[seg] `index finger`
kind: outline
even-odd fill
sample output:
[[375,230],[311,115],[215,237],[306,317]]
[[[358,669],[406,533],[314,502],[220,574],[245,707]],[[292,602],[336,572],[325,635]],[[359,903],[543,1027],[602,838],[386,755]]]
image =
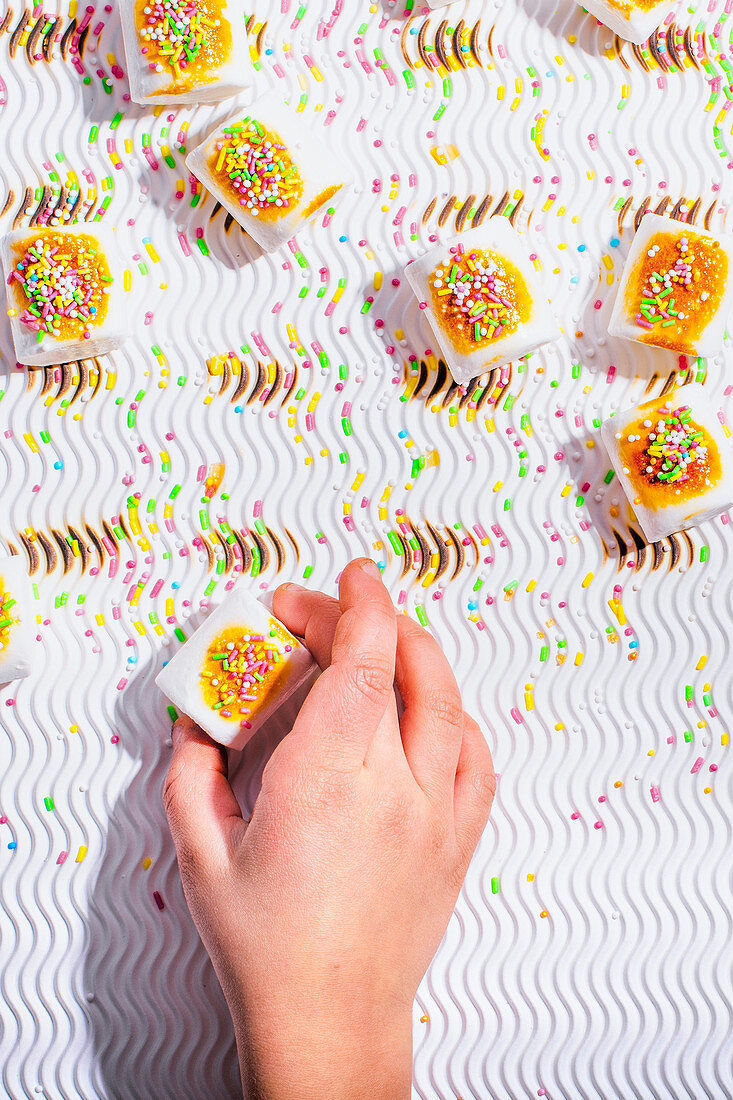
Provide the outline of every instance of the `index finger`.
[[345,567],[340,580],[340,617],[336,626],[331,652],[331,663],[312,689],[300,713],[297,724],[302,729],[307,723],[316,726],[319,738],[335,740],[343,749],[355,752],[363,762],[365,753],[393,696],[397,635],[396,613],[376,564],[368,559],[358,559]]

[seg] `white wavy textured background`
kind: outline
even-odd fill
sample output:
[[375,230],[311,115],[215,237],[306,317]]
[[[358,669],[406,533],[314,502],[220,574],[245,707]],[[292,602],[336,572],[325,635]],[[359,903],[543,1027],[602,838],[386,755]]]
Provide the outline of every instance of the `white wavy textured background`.
[[[727,516],[659,548],[639,550],[594,432],[600,417],[664,386],[677,362],[604,336],[613,288],[639,207],[665,199],[725,226],[733,181],[730,42],[724,3],[685,9],[661,49],[621,47],[575,4],[470,1],[404,18],[400,4],[282,0],[254,11],[258,91],[273,87],[298,101],[309,124],[324,127],[360,180],[331,220],[301,235],[297,252],[264,257],[202,196],[195,204],[182,155],[229,107],[147,112],[127,102],[117,12],[80,7],[90,29],[63,57],[61,38],[73,13],[61,9],[49,61],[14,8],[0,34],[0,228],[29,223],[44,189],[79,183],[84,200],[115,224],[130,275],[131,340],[103,363],[99,387],[76,370],[43,381],[15,367],[7,326],[0,327],[0,539],[3,550],[36,551],[39,627],[37,674],[0,694],[0,1063],[4,1096],[189,1100],[238,1095],[235,1048],[223,1001],[185,907],[159,799],[169,719],[152,681],[161,663],[244,566],[255,591],[302,575],[329,591],[347,558],[364,551],[378,558],[399,606],[425,618],[442,643],[489,738],[501,780],[493,814],[442,947],[422,987],[415,1015],[415,1096],[431,1098],[721,1098],[733,1096],[731,774],[727,741],[733,686],[728,639],[733,613]],[[400,273],[406,261],[489,197],[532,239],[565,332],[561,341],[513,367],[508,385],[479,396],[448,391]],[[251,803],[269,746],[288,721],[246,748],[235,772],[243,799]],[[683,364],[730,410],[731,347],[719,361]],[[237,376],[210,374],[206,362],[233,352],[248,375],[236,397]],[[224,464],[220,493],[202,503],[206,474]],[[626,621],[620,626],[608,601],[621,598]],[[229,529],[241,535],[233,558]]]

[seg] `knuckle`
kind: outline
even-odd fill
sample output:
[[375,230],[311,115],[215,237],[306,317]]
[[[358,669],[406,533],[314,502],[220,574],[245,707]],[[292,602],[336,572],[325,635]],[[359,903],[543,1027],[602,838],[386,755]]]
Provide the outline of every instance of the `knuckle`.
[[170,823],[176,817],[179,798],[179,791],[182,785],[183,770],[180,763],[173,761],[170,765],[163,784],[161,795],[164,810]]
[[429,690],[425,693],[424,704],[426,708],[439,723],[455,728],[463,730],[463,712],[458,692]]
[[391,664],[383,657],[373,656],[357,661],[350,671],[351,686],[359,698],[366,703],[374,703],[380,701],[385,694],[392,689],[393,675]]
[[380,824],[383,832],[389,837],[412,834],[416,823],[416,817],[414,801],[411,795],[404,791],[395,790],[389,793],[383,798],[380,815]]
[[477,765],[472,772],[471,781],[473,789],[481,806],[485,807],[487,815],[493,801],[496,791],[496,776],[490,759]]

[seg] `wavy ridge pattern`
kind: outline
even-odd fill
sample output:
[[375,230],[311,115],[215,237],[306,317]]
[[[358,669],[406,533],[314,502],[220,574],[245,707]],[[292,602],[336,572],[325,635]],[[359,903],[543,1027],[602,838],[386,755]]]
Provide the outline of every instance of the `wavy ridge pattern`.
[[[149,113],[127,102],[117,13],[16,10],[0,24],[0,230],[27,223],[68,199],[84,217],[113,219],[131,278],[132,339],[108,360],[29,377],[16,368],[6,326],[0,326],[0,545],[38,558],[38,671],[25,683],[0,690],[0,1075],[5,1096],[185,1100],[239,1095],[235,1050],[224,1002],[186,911],[158,795],[167,760],[167,716],[152,682],[161,663],[239,576],[257,592],[293,576],[332,591],[345,560],[361,552],[379,559],[398,606],[426,622],[443,644],[491,744],[500,778],[497,802],[452,921],[415,1004],[415,1095],[421,1098],[731,1096],[731,775],[726,744],[733,697],[728,640],[733,613],[727,516],[652,549],[640,543],[595,437],[598,420],[679,378],[702,377],[728,415],[730,351],[703,366],[610,339],[605,333],[614,284],[640,211],[660,205],[723,228],[730,200],[731,88],[723,4],[704,6],[637,51],[617,41],[574,4],[465,2],[404,17],[390,0],[323,7],[286,1],[253,14],[250,31],[259,53],[258,90],[278,89],[342,150],[359,180],[342,204],[281,256],[263,256],[187,176],[183,155],[232,105]],[[497,210],[531,239],[565,330],[561,340],[463,395],[450,385],[401,275],[409,257]],[[234,763],[238,794],[251,806],[267,754],[287,727],[286,713]],[[247,373],[219,378],[211,364],[232,353]],[[223,465],[222,483],[210,491],[206,480]],[[63,131],[36,120],[63,118]]]

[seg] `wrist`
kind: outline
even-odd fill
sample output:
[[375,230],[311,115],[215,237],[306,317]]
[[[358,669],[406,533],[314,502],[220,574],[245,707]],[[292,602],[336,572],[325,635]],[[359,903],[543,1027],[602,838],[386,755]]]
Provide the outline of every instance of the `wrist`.
[[251,1006],[234,1021],[244,1093],[253,1100],[307,1100],[362,1100],[407,1100],[410,1094],[412,1075],[412,1006],[390,1013],[363,1002],[334,1010],[333,1003],[323,1004],[308,996],[275,1010],[271,1003]]

